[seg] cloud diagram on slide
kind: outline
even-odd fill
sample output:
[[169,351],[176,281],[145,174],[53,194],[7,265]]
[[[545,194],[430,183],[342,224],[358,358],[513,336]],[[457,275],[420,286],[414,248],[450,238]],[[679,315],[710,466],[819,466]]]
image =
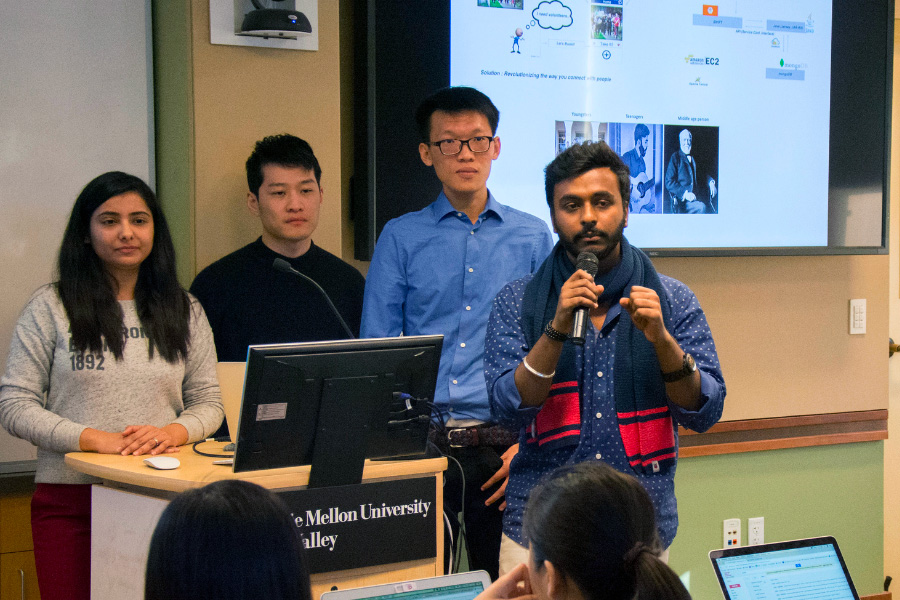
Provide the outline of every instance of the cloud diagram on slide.
[[558,0],[542,1],[532,12],[532,16],[539,26],[544,29],[561,30],[562,28],[571,26],[573,22],[572,11],[570,8]]

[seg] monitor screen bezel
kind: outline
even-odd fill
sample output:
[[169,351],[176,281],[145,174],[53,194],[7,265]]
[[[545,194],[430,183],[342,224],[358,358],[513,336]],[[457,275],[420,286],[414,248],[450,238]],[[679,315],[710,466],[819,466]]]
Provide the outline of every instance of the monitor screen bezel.
[[[350,355],[391,351],[424,351],[423,366],[427,379],[422,382],[419,389],[430,389],[430,397],[417,399],[421,404],[415,411],[430,416],[430,407],[423,404],[433,401],[443,339],[442,335],[389,337],[249,346],[234,459],[234,472],[302,466],[315,463],[314,447],[321,424],[319,422],[321,394],[314,398],[288,397],[284,409],[286,419],[288,410],[292,411],[291,418],[296,417],[296,411],[309,417],[292,438],[294,446],[274,456],[264,447],[257,452],[250,450],[249,440],[258,426],[259,420],[251,417],[259,403],[259,388],[263,383],[268,361],[282,357],[301,359],[307,356],[319,359],[325,354],[345,359]],[[421,450],[396,454],[376,448],[364,447],[365,458],[392,459],[424,458],[427,438],[427,423],[418,422],[410,425],[411,435],[415,435],[415,443]],[[279,458],[286,451],[302,458],[286,463],[285,459]],[[377,430],[386,424],[380,422],[364,424],[368,428]],[[259,456],[259,452],[270,455],[269,459]],[[380,376],[384,373],[372,372],[371,376]],[[340,373],[335,372],[335,378],[340,379]]]

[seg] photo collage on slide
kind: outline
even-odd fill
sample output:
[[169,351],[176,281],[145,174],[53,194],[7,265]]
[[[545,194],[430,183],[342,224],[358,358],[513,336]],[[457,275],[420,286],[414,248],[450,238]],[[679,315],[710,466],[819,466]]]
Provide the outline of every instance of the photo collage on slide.
[[556,121],[556,155],[575,144],[594,141],[604,141],[621,157],[629,169],[631,182],[629,212],[636,214],[716,214],[718,210],[718,127],[650,124],[638,123],[604,123],[571,121]]

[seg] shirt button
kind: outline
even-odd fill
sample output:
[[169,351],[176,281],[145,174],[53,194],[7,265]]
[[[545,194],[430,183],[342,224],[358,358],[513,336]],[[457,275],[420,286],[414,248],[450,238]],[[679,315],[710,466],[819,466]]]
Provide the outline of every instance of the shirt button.
[[462,217],[462,213],[461,212],[457,212],[456,215],[458,217]]
[[602,371],[598,371],[597,374],[597,376],[602,378],[603,374],[603,372]]
[[465,310],[469,311],[471,310],[471,306],[467,306],[466,305]]
[[455,385],[459,382],[455,379],[451,381],[453,382],[452,383]]
[[601,460],[602,458],[602,454],[600,453],[598,453],[595,455],[597,460]]
[[471,235],[475,235],[475,231],[473,230],[471,231],[470,232]]
[[474,269],[470,267],[469,269],[468,267],[468,272],[474,272]]
[[466,346],[466,344],[464,343],[460,343],[460,347],[462,348],[465,348]]
[[601,412],[597,412],[596,414],[596,418],[599,419],[603,418],[602,417],[602,413]]

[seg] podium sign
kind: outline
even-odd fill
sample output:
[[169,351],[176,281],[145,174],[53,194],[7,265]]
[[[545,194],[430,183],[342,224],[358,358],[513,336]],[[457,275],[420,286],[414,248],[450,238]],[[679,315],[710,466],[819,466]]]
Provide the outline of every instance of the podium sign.
[[436,477],[417,478],[351,485],[278,492],[290,510],[296,526],[302,534],[310,573],[320,573],[436,557]]

